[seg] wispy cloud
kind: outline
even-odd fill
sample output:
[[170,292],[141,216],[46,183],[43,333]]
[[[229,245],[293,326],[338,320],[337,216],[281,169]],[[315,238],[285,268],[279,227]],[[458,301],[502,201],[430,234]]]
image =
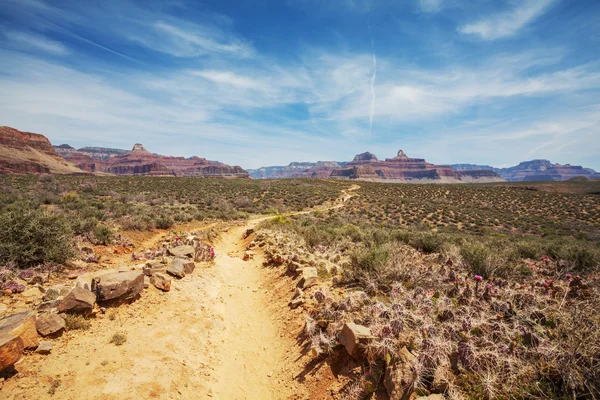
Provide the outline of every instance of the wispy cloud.
[[518,6],[510,11],[488,17],[473,23],[466,24],[458,28],[459,32],[469,35],[472,35],[484,40],[494,40],[515,35],[528,24],[546,12],[557,0],[522,0]]
[[152,24],[151,28],[154,31],[152,35],[144,34],[131,34],[129,38],[142,44],[151,49],[172,55],[178,57],[194,57],[214,53],[220,53],[242,58],[250,57],[254,52],[252,46],[229,32],[212,27],[200,25],[182,21],[173,21],[176,23],[171,23],[164,21],[159,21]]
[[2,30],[1,32],[9,42],[18,48],[22,48],[36,50],[40,50],[54,55],[63,56],[69,54],[69,49],[60,42],[49,39],[45,36],[33,33],[8,29],[10,30]]
[[419,0],[419,4],[421,9],[423,12],[432,13],[438,12],[441,10],[442,6],[442,1],[444,0]]

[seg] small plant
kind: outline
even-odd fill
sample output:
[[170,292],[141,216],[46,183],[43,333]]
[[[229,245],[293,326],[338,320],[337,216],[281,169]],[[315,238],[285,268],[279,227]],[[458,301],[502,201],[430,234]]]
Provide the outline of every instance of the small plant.
[[69,314],[65,314],[63,317],[66,323],[66,329],[70,331],[71,330],[88,330],[91,326],[91,322],[82,316],[80,315]]
[[103,224],[98,224],[94,229],[94,231],[93,231],[95,239],[98,244],[107,245],[111,243],[113,236],[113,234],[109,227]]
[[127,338],[126,334],[118,332],[113,335],[110,341],[110,343],[117,345],[115,346],[120,346],[127,342]]

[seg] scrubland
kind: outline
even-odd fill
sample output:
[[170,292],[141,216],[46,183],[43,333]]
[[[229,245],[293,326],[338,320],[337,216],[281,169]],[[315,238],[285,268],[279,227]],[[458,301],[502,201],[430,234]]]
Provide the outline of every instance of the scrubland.
[[[340,191],[349,189],[348,183],[319,180],[281,180],[267,181],[132,177],[46,177],[0,176],[0,264],[5,269],[32,270],[57,267],[78,254],[72,242],[84,240],[100,246],[125,240],[127,231],[177,228],[177,224],[197,220],[245,220],[258,214],[271,215],[253,231],[251,251],[264,253],[267,267],[277,267],[296,280],[305,268],[317,268],[318,280],[306,287],[298,279],[292,304],[302,310],[306,320],[300,338],[318,366],[341,359],[355,372],[336,389],[338,398],[385,398],[396,388],[395,399],[437,394],[450,398],[495,399],[600,398],[600,182],[590,182],[464,185],[415,185],[360,182],[360,188],[344,201]],[[349,322],[368,327],[371,337],[361,343],[361,355],[351,358],[339,341],[342,328]],[[0,285],[8,286],[0,274]],[[313,208],[308,214],[296,212]]]

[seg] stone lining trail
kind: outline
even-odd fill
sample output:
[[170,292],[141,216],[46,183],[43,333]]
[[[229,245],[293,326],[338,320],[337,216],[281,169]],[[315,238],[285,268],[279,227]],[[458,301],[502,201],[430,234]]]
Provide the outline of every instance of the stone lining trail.
[[[279,315],[288,309],[284,306],[289,299],[277,294],[272,273],[263,268],[261,254],[248,261],[242,260],[247,240],[242,237],[246,230],[271,217],[260,217],[222,233],[214,246],[217,255],[212,266],[196,268],[195,272],[180,280],[173,280],[170,293],[147,289],[137,301],[108,311],[102,319],[92,320],[92,327],[86,331],[72,331],[55,340],[52,352],[48,355],[31,354],[18,363],[19,376],[8,379],[0,391],[2,399],[141,399],[298,399],[298,384],[289,365],[301,355],[294,336]],[[334,204],[316,207],[323,210],[342,207],[358,186],[346,189]],[[128,340],[121,347],[109,343],[115,333],[124,333]],[[161,242],[158,234],[143,241],[145,245]],[[199,224],[191,230],[202,228]],[[114,257],[119,262],[123,257]]]

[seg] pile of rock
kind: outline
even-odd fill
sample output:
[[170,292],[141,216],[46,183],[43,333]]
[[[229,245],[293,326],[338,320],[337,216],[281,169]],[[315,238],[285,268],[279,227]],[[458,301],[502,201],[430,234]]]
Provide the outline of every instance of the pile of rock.
[[[160,249],[142,252],[134,259],[146,262],[109,271],[105,270],[90,272],[87,264],[80,260],[72,261],[69,266],[79,270],[70,274],[69,278],[74,279],[74,285],[58,284],[45,288],[44,283],[48,282],[48,275],[3,271],[0,281],[3,285],[4,294],[10,296],[16,293],[21,293],[15,298],[7,297],[12,305],[16,305],[13,309],[24,309],[28,311],[17,312],[0,319],[0,372],[11,366],[20,359],[25,350],[35,350],[46,355],[52,348],[52,341],[40,341],[40,336],[44,338],[55,338],[61,335],[67,327],[63,314],[78,314],[88,317],[101,316],[109,305],[114,306],[129,302],[139,297],[143,290],[151,285],[162,291],[168,292],[171,287],[170,275],[180,279],[193,272],[195,268],[194,260],[211,261],[215,256],[213,247],[202,243],[195,235],[189,234],[184,241],[176,237],[168,238]],[[0,302],[0,316],[8,311],[8,305]],[[28,309],[32,307],[37,307],[37,315]]]

